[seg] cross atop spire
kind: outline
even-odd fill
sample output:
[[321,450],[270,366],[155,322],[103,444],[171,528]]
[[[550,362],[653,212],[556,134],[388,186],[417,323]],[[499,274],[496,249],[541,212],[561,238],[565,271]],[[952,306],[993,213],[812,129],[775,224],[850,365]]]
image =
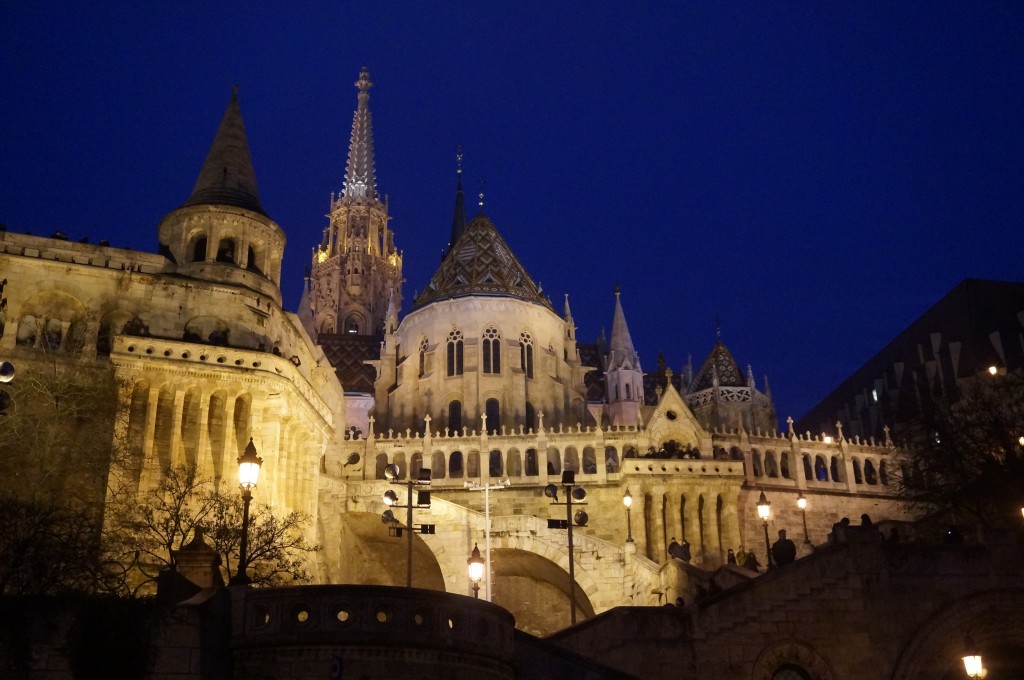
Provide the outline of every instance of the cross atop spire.
[[348,199],[371,201],[377,201],[377,193],[372,128],[372,116],[369,109],[369,89],[373,86],[367,68],[364,66],[355,85],[359,91],[357,108],[354,114],[343,196]]

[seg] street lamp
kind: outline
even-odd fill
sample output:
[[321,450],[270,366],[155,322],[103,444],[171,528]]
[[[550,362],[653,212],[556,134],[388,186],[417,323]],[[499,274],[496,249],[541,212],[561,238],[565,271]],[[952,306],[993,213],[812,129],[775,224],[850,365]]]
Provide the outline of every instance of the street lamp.
[[258,456],[252,437],[251,440],[238,460],[240,488],[242,489],[243,511],[242,533],[241,534],[238,565],[236,573],[229,581],[229,585],[245,585],[251,582],[247,574],[249,515],[249,508],[252,497],[251,490],[256,487],[263,459]]
[[983,665],[982,657],[972,637],[969,634],[965,636],[965,654],[962,658],[966,673],[969,678],[981,679],[987,677],[987,670]]
[[767,568],[773,568],[774,564],[771,552],[768,533],[768,524],[770,513],[770,503],[767,499],[762,489],[757,505],[756,503],[758,516],[762,519],[767,556]]
[[464,484],[465,488],[470,491],[483,491],[484,495],[485,523],[485,572],[487,576],[485,583],[485,598],[489,603],[492,598],[491,546],[490,541],[491,531],[490,508],[490,491],[503,489],[511,486],[511,481],[507,478],[496,484],[479,485],[475,482],[467,480]]
[[623,503],[626,509],[627,517],[627,543],[633,543],[634,541],[631,531],[631,507],[633,499],[627,486],[626,492],[623,498]]
[[806,514],[807,501],[802,492],[798,494],[797,504],[802,513],[803,527],[805,536],[804,541],[805,544],[810,544],[811,542],[809,539],[807,525]]
[[477,544],[475,544],[470,558],[467,559],[469,577],[472,583],[472,587],[475,598],[479,599],[479,584],[484,572],[484,561],[482,557]]
[[[413,508],[430,508],[430,492],[422,490],[417,492],[417,502],[413,503],[413,487],[420,487],[429,486],[431,482],[431,470],[427,468],[420,468],[416,478],[403,482],[399,480],[400,472],[399,466],[395,464],[390,464],[385,467],[384,472],[385,477],[391,484],[407,486],[407,503],[401,506],[398,502],[398,495],[391,489],[386,490],[381,498],[388,507],[381,516],[382,522],[389,525],[389,534],[396,537],[401,538],[403,534],[403,528],[399,526],[392,508],[402,508],[407,509],[407,521],[404,529],[408,532],[407,543],[407,572],[406,587],[412,587],[412,569],[413,533],[415,528],[413,524]],[[421,524],[419,528],[422,534],[433,534],[435,529],[434,524]]]
[[[574,499],[578,504],[585,504],[586,492],[582,487],[575,487],[575,470],[563,470],[561,483],[565,490],[566,520],[560,520],[548,519],[548,529],[567,528],[569,565],[570,625],[576,625],[575,572],[573,538],[573,523],[581,527],[586,526],[589,520],[589,514],[582,510],[573,514],[572,507]],[[548,484],[544,490],[544,495],[551,499],[551,505],[563,505],[558,499],[558,487],[554,484]]]

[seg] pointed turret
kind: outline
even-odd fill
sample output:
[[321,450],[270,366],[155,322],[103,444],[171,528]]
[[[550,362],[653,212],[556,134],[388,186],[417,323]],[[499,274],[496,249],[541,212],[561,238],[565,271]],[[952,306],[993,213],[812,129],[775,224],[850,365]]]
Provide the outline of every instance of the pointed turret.
[[369,107],[369,89],[373,86],[367,68],[363,67],[355,84],[359,91],[357,108],[354,114],[345,179],[344,197],[352,199],[377,200],[375,165],[373,146],[372,117]]
[[395,301],[395,297],[394,290],[392,290],[389,299],[388,305],[385,316],[385,334],[393,334],[398,326],[398,310]]
[[200,205],[228,205],[247,209],[265,215],[260,199],[248,143],[237,94],[236,86],[191,194],[181,207]]
[[456,195],[452,226],[447,248],[444,255],[447,255],[466,229],[466,217],[464,201],[464,192],[462,182],[462,153],[460,148],[457,154],[457,180]]
[[608,369],[625,368],[640,370],[640,363],[634,347],[621,305],[619,290],[615,290],[615,305],[612,328],[611,338],[608,355],[609,362]]
[[176,271],[179,275],[232,285],[242,285],[267,296],[280,304],[280,272],[286,238],[279,226],[268,217],[261,204],[236,88],[235,88],[190,196],[182,205],[164,217],[159,226],[158,235],[161,251],[176,264]]
[[621,304],[620,291],[616,289],[611,339],[605,364],[608,410],[609,419],[612,425],[623,426],[637,426],[640,422],[640,407],[643,403],[644,394],[642,369],[630,335]]

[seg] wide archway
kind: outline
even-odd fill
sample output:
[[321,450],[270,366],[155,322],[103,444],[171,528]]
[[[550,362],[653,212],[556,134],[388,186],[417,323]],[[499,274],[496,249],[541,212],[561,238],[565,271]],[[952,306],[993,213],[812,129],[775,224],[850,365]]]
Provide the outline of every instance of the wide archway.
[[[338,554],[332,561],[337,565],[332,571],[332,580],[338,583],[377,585],[406,586],[407,573],[407,536],[403,534],[401,538],[390,536],[389,527],[382,523],[379,514],[349,512],[340,518],[340,535],[337,542],[328,540],[327,545],[337,545]],[[413,564],[412,587],[441,591],[446,590],[442,573],[434,553],[418,534],[413,534]]]
[[[515,549],[499,548],[492,551],[492,569],[494,576],[491,601],[511,612],[515,616],[517,629],[538,636],[544,636],[568,627],[570,623],[570,596],[569,577],[567,571],[555,563],[534,553]],[[573,588],[577,611],[577,623],[594,616],[593,605],[577,582]]]

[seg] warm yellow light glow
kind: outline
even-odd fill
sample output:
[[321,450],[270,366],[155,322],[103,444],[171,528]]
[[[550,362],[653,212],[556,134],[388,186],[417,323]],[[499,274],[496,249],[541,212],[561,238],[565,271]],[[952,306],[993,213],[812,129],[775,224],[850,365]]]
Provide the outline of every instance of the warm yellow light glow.
[[1018,442],[1021,446],[1024,446],[1024,436],[1020,436],[1022,437],[1019,437]]
[[805,497],[800,493],[797,500],[797,504],[799,509],[804,510],[807,505],[807,501]]
[[385,491],[382,498],[383,502],[388,506],[392,506],[396,504],[398,500],[397,495],[394,491],[389,489],[390,490]]
[[626,508],[630,508],[633,500],[631,495],[627,488],[627,491],[623,498],[623,503]]
[[326,249],[322,250],[318,249],[317,254],[317,262],[322,263],[328,259],[328,252]]
[[829,444],[833,443],[833,439],[831,436],[825,435],[823,438],[824,443]]
[[759,518],[764,521],[767,521],[770,515],[770,503],[767,499],[763,491],[762,491],[759,499],[756,505]]
[[988,368],[988,370],[989,374],[994,376],[997,375],[998,371],[998,367],[994,365]]
[[963,661],[966,672],[969,678],[982,678],[984,671],[982,663],[982,656],[975,654],[963,656]]
[[250,441],[243,453],[238,459],[240,486],[244,489],[251,489],[256,487],[259,475],[260,469],[263,459],[258,456],[252,438],[250,438]]
[[478,582],[483,578],[485,565],[478,547],[475,543],[471,557],[467,560],[469,577],[472,582]]

